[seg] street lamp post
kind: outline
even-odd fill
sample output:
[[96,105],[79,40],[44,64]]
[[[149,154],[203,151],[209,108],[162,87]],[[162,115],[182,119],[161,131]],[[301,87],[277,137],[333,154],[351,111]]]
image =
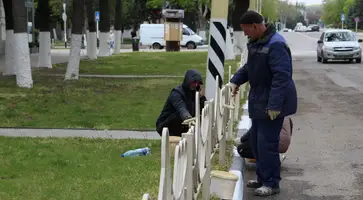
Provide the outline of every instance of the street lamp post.
[[67,48],[67,22],[66,7],[66,0],[65,0],[63,4],[63,9],[62,18],[64,22],[64,36],[65,48]]

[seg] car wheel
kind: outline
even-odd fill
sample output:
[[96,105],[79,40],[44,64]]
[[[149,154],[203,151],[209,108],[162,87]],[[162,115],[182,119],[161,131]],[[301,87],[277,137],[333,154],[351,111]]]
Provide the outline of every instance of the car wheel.
[[348,59],[349,63],[352,63],[353,61],[353,59]]
[[161,49],[162,48],[160,44],[158,43],[154,43],[152,46],[153,49]]
[[361,58],[357,58],[359,59],[356,59],[356,63],[361,63]]
[[186,45],[187,49],[196,49],[196,46],[194,42],[188,42]]
[[328,60],[325,58],[324,59],[324,55],[322,51],[321,54],[322,63],[327,63]]
[[317,56],[317,62],[322,62],[322,58],[318,55]]

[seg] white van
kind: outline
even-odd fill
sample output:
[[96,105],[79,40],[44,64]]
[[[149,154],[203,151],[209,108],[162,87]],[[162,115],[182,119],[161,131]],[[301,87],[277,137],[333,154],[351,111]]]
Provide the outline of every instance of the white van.
[[[150,46],[154,49],[161,49],[165,46],[164,33],[164,24],[141,24],[140,27],[140,45],[145,46]],[[183,47],[187,47],[189,49],[194,49],[198,47],[196,46],[202,46],[204,43],[203,39],[187,26],[183,24],[182,36],[182,40],[179,44]]]

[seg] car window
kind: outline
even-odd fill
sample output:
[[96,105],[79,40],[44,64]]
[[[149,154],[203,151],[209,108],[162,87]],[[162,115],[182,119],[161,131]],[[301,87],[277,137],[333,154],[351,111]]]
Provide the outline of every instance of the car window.
[[335,42],[350,41],[354,41],[356,40],[355,35],[351,32],[329,32],[331,33],[326,33],[324,39],[325,42]]
[[185,35],[190,35],[190,34],[187,29],[183,28],[183,30],[182,34]]

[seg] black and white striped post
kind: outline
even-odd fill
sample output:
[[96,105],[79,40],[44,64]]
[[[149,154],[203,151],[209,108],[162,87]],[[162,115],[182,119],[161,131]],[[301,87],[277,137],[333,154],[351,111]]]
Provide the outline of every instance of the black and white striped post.
[[215,89],[216,81],[216,77],[219,76],[219,87],[221,87],[223,83],[224,73],[224,65],[226,49],[226,38],[227,30],[226,32],[227,24],[228,10],[229,0],[212,0],[211,14],[210,27],[210,36],[208,54],[206,82],[206,86],[205,93],[207,99],[211,99],[215,97],[216,87]]

